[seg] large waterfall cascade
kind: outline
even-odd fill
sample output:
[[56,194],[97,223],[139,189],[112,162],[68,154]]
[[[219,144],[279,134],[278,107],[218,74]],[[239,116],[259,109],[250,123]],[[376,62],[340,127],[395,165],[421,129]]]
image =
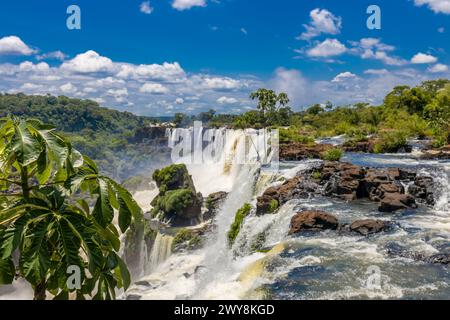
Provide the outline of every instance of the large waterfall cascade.
[[[259,217],[253,214],[247,217],[232,248],[228,248],[226,236],[237,210],[245,203],[255,204],[256,199],[266,188],[282,183],[283,179],[290,179],[299,171],[309,168],[316,161],[306,161],[281,165],[278,171],[262,166],[257,162],[238,164],[228,160],[247,148],[250,142],[244,138],[243,132],[238,130],[225,133],[225,129],[210,129],[214,131],[203,131],[203,137],[215,136],[219,133],[228,135],[227,139],[213,141],[217,148],[225,150],[218,161],[206,161],[202,164],[193,163],[194,156],[186,152],[177,162],[186,164],[196,187],[205,196],[216,191],[225,191],[229,193],[214,221],[216,228],[208,237],[204,248],[196,251],[169,255],[161,243],[152,250],[151,266],[143,279],[152,284],[151,288],[136,286],[128,290],[139,295],[144,299],[227,299],[262,298],[256,293],[261,288],[269,288],[272,297],[283,299],[329,299],[372,298],[445,297],[450,294],[449,275],[439,268],[427,267],[407,260],[387,258],[385,251],[392,243],[399,243],[409,250],[432,254],[438,253],[437,248],[449,247],[450,229],[450,164],[433,161],[420,161],[392,156],[362,155],[355,159],[343,159],[347,161],[360,161],[362,165],[422,168],[423,172],[431,173],[438,183],[437,200],[434,208],[421,208],[412,214],[389,216],[382,215],[375,208],[363,203],[353,205],[329,198],[294,199],[284,204],[276,214]],[[373,219],[394,220],[398,226],[391,232],[367,238],[341,235],[331,232],[325,232],[312,236],[288,237],[290,219],[300,209],[317,209],[327,211],[345,221],[369,218]],[[374,290],[366,287],[367,270],[375,266],[381,270],[382,289]],[[267,253],[252,251],[251,244],[264,232],[264,248],[274,248]],[[176,144],[187,131],[194,133],[195,129],[174,129],[169,132],[171,144]],[[259,155],[256,151],[252,156],[257,159]]]

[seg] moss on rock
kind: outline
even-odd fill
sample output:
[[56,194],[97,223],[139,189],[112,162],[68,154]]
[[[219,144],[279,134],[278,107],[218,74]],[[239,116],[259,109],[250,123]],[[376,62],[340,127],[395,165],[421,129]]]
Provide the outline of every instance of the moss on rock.
[[228,235],[228,242],[230,247],[233,245],[237,237],[242,226],[243,222],[245,218],[250,212],[252,208],[251,204],[246,203],[246,204],[236,212],[235,219],[229,230]]

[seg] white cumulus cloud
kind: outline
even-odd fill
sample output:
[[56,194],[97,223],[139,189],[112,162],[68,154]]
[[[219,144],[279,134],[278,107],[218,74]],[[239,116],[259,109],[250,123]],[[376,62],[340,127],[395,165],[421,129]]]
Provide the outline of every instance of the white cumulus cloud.
[[169,92],[168,88],[158,83],[146,83],[142,85],[139,90],[141,93],[160,94],[165,94]]
[[88,73],[109,72],[113,70],[114,66],[112,60],[106,57],[100,56],[96,51],[90,50],[84,53],[79,54],[74,58],[70,60],[65,62],[61,65],[61,69],[76,73]]
[[19,37],[15,36],[7,36],[0,39],[0,55],[30,55],[36,53],[36,50],[31,49],[31,48],[22,41]]
[[151,14],[153,11],[154,10],[150,3],[150,1],[145,1],[140,4],[140,11],[145,14]]
[[450,0],[414,0],[416,6],[420,6],[427,5],[433,12],[437,13],[450,14]]
[[435,57],[434,56],[422,53],[418,53],[411,59],[411,63],[416,64],[426,64],[433,63],[437,62],[438,59]]
[[349,79],[353,79],[357,77],[356,75],[350,72],[344,72],[339,74],[331,81],[334,82],[341,82]]
[[309,57],[320,58],[336,56],[340,55],[346,52],[347,50],[346,46],[336,39],[327,39],[320,43],[319,43],[315,46],[307,51],[307,54]]
[[447,72],[449,71],[449,67],[447,65],[441,64],[437,64],[428,68],[428,71],[432,73],[442,73]]
[[234,98],[230,97],[223,96],[217,99],[217,101],[218,103],[223,104],[234,104],[238,102],[238,100]]
[[316,8],[310,12],[311,21],[309,25],[303,25],[306,30],[297,38],[303,40],[308,40],[318,36],[322,34],[330,34],[334,35],[339,34],[342,26],[342,21],[341,17],[337,17],[329,11],[325,9]]
[[206,0],[174,0],[172,3],[172,7],[177,10],[181,11],[190,9],[197,6],[200,7],[205,7],[206,5]]

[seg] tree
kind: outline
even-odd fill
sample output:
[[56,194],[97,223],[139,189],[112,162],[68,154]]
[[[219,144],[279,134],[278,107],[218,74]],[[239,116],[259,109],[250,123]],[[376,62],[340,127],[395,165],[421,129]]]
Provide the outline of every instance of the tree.
[[286,107],[290,101],[287,94],[285,93],[276,94],[275,91],[261,88],[256,91],[251,93],[250,96],[251,99],[254,100],[258,99],[258,104],[257,109],[261,112],[264,119],[267,125],[267,120],[273,118],[277,110],[282,107]]
[[317,115],[324,112],[324,110],[320,104],[315,104],[306,110],[306,113],[313,115]]
[[178,127],[182,126],[186,121],[187,119],[187,116],[185,114],[181,113],[175,113],[173,122],[177,128]]
[[[119,228],[124,234],[133,220],[137,223],[141,222],[142,212],[128,191],[113,180],[100,174],[95,163],[75,150],[69,142],[51,127],[37,120],[23,120],[13,117],[0,119],[0,245],[0,284],[11,284],[16,276],[25,278],[34,289],[34,298],[38,300],[45,299],[48,292],[59,299],[69,299],[69,293],[73,293],[77,299],[84,299],[85,294],[96,299],[115,299],[115,288],[127,288],[130,283],[130,277],[127,267],[118,254],[120,248],[119,233],[112,221],[117,211]],[[74,268],[80,270],[80,287],[68,286],[68,271]],[[87,201],[90,196],[94,204],[92,210]]]

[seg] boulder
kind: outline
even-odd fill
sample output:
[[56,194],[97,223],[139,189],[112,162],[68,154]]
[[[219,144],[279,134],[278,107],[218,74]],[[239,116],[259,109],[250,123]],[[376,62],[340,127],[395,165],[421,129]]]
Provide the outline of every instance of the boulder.
[[425,262],[435,264],[441,264],[446,265],[450,264],[450,253],[440,253],[442,254],[437,254],[426,258],[425,261]]
[[366,236],[367,235],[381,232],[386,230],[390,227],[390,223],[385,221],[379,220],[368,219],[366,220],[360,220],[353,222],[350,226],[350,230]]
[[429,205],[434,205],[435,203],[433,192],[434,181],[431,177],[423,176],[415,177],[414,184],[410,185],[408,189],[408,193],[416,198],[420,202],[425,203]]
[[421,157],[422,159],[429,160],[435,159],[446,160],[450,159],[450,143],[449,145],[436,149],[432,149],[424,151],[423,155]]
[[311,144],[293,143],[287,144],[280,144],[280,160],[287,161],[297,161],[309,159],[321,159],[323,153],[335,147],[330,144],[317,144],[309,145]]
[[348,141],[344,143],[343,148],[345,152],[354,152],[369,153],[373,153],[374,151],[374,142],[373,140],[370,140],[366,141],[361,141],[357,142],[353,141]]
[[207,210],[204,214],[203,216],[203,220],[209,220],[214,218],[221,206],[225,200],[228,194],[229,193],[221,191],[219,192],[213,193],[208,196],[205,201],[204,206],[205,206]]
[[309,196],[305,188],[314,190],[314,188],[312,187],[307,188],[308,184],[305,184],[305,177],[297,176],[293,178],[288,180],[278,187],[271,187],[266,190],[263,195],[257,198],[256,213],[258,215],[260,215],[273,212],[274,204],[276,200],[277,206],[278,207],[291,200],[295,198],[304,198]]
[[397,193],[391,193],[384,196],[384,197],[380,202],[378,209],[381,212],[393,212],[410,208],[418,208],[414,198],[410,195],[403,194]]
[[325,212],[321,211],[303,211],[294,216],[291,221],[289,234],[291,235],[305,231],[316,231],[333,230],[337,230],[339,226],[338,219],[334,216]]
[[172,165],[154,172],[153,177],[160,191],[157,197],[152,201],[151,205],[153,206],[152,217],[162,218],[170,221],[172,226],[177,227],[195,225],[201,222],[201,213],[203,198],[201,194],[196,192],[193,181],[184,164]]

